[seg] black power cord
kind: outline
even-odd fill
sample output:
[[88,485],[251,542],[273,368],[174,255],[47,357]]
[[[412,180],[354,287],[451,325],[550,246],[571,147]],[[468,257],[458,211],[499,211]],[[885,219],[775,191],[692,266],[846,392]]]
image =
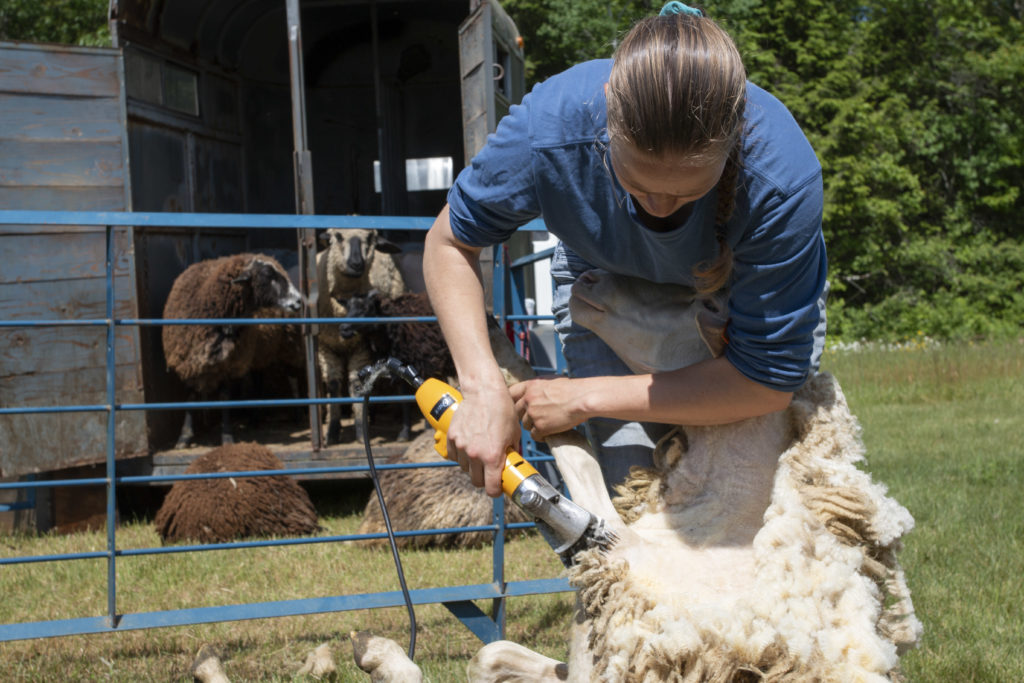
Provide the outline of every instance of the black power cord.
[[416,633],[416,619],[411,596],[408,589],[398,551],[397,545],[373,458],[370,444],[369,423],[369,393],[363,395],[362,430],[364,445],[372,481],[376,492],[398,576],[401,589],[410,619],[410,637],[408,655],[410,660],[414,660]]

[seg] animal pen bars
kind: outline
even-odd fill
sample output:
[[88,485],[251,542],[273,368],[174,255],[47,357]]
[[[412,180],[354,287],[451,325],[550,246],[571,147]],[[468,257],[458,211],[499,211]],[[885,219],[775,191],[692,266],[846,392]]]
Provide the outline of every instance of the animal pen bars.
[[[147,613],[118,614],[117,606],[116,567],[119,559],[145,555],[350,541],[379,537],[383,534],[326,536],[198,545],[179,545],[156,548],[118,548],[116,504],[118,486],[164,483],[192,479],[286,475],[292,476],[363,473],[370,468],[366,465],[331,466],[322,462],[318,467],[186,475],[119,475],[117,451],[122,417],[145,411],[166,411],[186,408],[311,406],[351,402],[356,399],[332,398],[156,403],[124,401],[133,396],[118,379],[118,339],[132,339],[131,330],[167,324],[326,324],[387,322],[383,319],[310,318],[199,320],[142,319],[120,316],[115,274],[125,255],[119,248],[118,234],[127,227],[141,224],[178,226],[213,225],[250,230],[280,228],[362,227],[425,230],[430,218],[247,215],[229,214],[156,214],[73,212],[0,211],[0,236],[28,226],[61,226],[102,227],[91,237],[104,240],[104,301],[102,318],[0,320],[0,330],[90,326],[102,334],[105,356],[103,400],[88,404],[0,407],[0,420],[33,415],[56,417],[71,413],[97,413],[105,417],[105,477],[0,483],[0,491],[105,485],[107,550],[56,555],[0,558],[0,565],[99,559],[108,561],[106,615],[39,622],[0,624],[0,641],[340,611],[405,605],[402,592],[325,597],[273,602],[182,609]],[[505,529],[527,527],[533,524],[505,524],[502,497],[495,500],[495,524],[481,526],[396,532],[396,536],[488,531],[494,534],[492,583],[413,590],[409,593],[413,604],[442,603],[485,643],[502,638],[504,631],[504,598],[570,590],[565,579],[555,578],[505,582],[503,575]],[[522,280],[512,272],[546,255],[510,262],[499,256],[494,287],[498,319],[514,323],[545,318],[523,314],[518,291]],[[493,616],[486,615],[471,601],[490,598],[496,602]],[[371,396],[371,403],[411,400],[411,396]],[[527,453],[534,462],[551,458],[528,447],[528,438],[523,438]],[[398,464],[376,466],[380,470],[412,467]],[[506,302],[510,299],[516,302],[507,313]]]
[[[368,469],[352,453],[319,458],[317,408],[340,399],[302,398],[270,401],[182,402],[183,390],[166,371],[159,343],[159,314],[174,277],[194,261],[244,251],[290,255],[308,295],[314,232],[330,227],[380,228],[401,241],[414,264],[429,218],[444,203],[445,183],[419,176],[422,165],[460,170],[523,91],[522,53],[514,26],[495,2],[422,1],[329,3],[292,0],[121,0],[110,3],[114,49],[0,43],[0,327],[6,340],[0,352],[0,511],[9,515],[50,510],[99,488],[108,538],[106,550],[57,556],[0,558],[0,565],[105,558],[108,568],[106,615],[47,622],[0,625],[2,640],[400,605],[400,594],[377,594],[118,615],[115,566],[120,557],[199,550],[198,546],[132,549],[116,547],[117,489],[214,476],[360,476]],[[176,414],[185,407],[309,407],[311,444],[292,454],[277,452],[289,469],[250,474],[182,475],[189,456],[164,450],[176,431]],[[478,529],[496,532],[493,583],[413,591],[414,603],[442,602],[484,640],[497,639],[503,631],[504,597],[568,589],[563,579],[504,583],[501,520]],[[498,258],[493,292],[498,316],[523,321],[522,268],[511,278]],[[276,545],[345,541],[355,537],[315,537],[272,542]],[[494,598],[494,618],[482,614],[471,600]],[[268,545],[254,542],[201,546],[203,550]],[[325,320],[306,316],[286,322],[310,327]],[[232,325],[267,324],[261,320],[231,320]],[[318,151],[314,184],[310,150]]]

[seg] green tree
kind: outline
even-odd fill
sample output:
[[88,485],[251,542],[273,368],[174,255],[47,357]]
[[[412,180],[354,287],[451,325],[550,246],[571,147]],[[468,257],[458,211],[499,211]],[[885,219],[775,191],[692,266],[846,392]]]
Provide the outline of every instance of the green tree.
[[111,40],[107,20],[108,0],[0,0],[0,40],[42,42],[98,46],[110,46]]

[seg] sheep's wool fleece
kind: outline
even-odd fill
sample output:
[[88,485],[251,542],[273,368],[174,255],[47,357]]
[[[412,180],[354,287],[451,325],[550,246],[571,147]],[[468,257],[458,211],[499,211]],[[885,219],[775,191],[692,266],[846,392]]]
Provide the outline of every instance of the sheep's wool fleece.
[[[473,486],[468,475],[454,466],[385,470],[379,472],[379,482],[394,530],[408,530],[488,525],[493,521],[493,502],[481,488]],[[493,540],[493,531],[399,537],[395,539],[399,547],[477,547]],[[418,436],[401,456],[390,458],[387,464],[441,462],[442,458],[434,448],[434,431],[428,430]],[[366,505],[362,521],[357,534],[382,533],[386,531],[378,500],[373,494]],[[510,523],[531,521],[523,511],[506,499],[506,521]],[[387,543],[386,539],[357,541],[363,546],[379,546]],[[523,530],[508,530],[505,537],[510,537]]]
[[625,559],[589,551],[576,557],[579,562],[570,572],[570,580],[580,591],[580,603],[590,620],[587,649],[593,658],[592,681],[899,681],[898,655],[917,644],[921,631],[897,557],[901,536],[913,527],[911,515],[855,464],[864,457],[858,426],[835,379],[822,373],[795,395],[792,410],[796,438],[780,458],[767,511],[751,546],[752,587],[714,603],[680,605],[672,599],[673,584],[686,583],[687,567],[679,567],[679,577],[665,580],[664,595],[652,595],[649,586],[640,586]]
[[[241,538],[259,536],[293,536],[310,534],[318,530],[318,517],[309,495],[302,486],[290,477],[277,475],[268,477],[236,477],[177,481],[167,495],[155,518],[156,530],[166,543],[189,539],[206,543],[225,542]],[[257,443],[244,442],[221,446],[197,458],[186,470],[187,474],[285,469],[284,464],[265,447]]]

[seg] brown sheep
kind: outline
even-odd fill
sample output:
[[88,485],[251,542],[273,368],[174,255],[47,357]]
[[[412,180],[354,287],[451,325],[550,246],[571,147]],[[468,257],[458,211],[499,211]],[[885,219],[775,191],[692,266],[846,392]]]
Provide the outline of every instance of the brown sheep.
[[[162,312],[165,319],[237,318],[264,317],[272,310],[283,316],[299,311],[303,298],[278,262],[271,257],[260,254],[243,253],[199,262],[190,266],[176,278]],[[168,367],[187,385],[193,398],[220,394],[224,398],[229,383],[245,376],[267,359],[267,336],[276,337],[286,334],[283,330],[269,330],[270,326],[234,325],[165,325],[162,332],[163,349]],[[192,416],[188,412],[176,447],[188,446],[193,439]],[[221,442],[230,443],[233,439],[225,410]]]
[[[166,543],[189,539],[204,543],[220,543],[253,536],[291,536],[311,534],[319,530],[317,513],[306,490],[290,477],[276,475],[267,477],[249,477],[185,480],[176,482],[166,497],[154,520],[157,532]],[[186,470],[187,474],[273,470],[285,469],[284,464],[265,447],[257,443],[244,442],[221,446],[197,458]]]
[[[456,467],[431,467],[379,471],[380,484],[394,531],[486,525],[493,522],[492,502],[482,489],[473,486],[468,476]],[[439,547],[460,548],[477,547],[490,541],[494,536],[489,530],[456,534],[440,534],[421,536],[403,536],[395,538],[399,547]],[[389,459],[387,464],[438,462],[443,460],[434,448],[434,431],[429,429],[412,441],[404,454]],[[363,520],[358,530],[359,534],[384,533],[385,527],[376,495],[372,495],[364,511]],[[532,521],[520,508],[506,500],[506,521],[510,523]],[[356,542],[365,546],[379,546],[387,543],[386,539],[371,539]],[[507,531],[507,537],[522,531],[516,529]]]

